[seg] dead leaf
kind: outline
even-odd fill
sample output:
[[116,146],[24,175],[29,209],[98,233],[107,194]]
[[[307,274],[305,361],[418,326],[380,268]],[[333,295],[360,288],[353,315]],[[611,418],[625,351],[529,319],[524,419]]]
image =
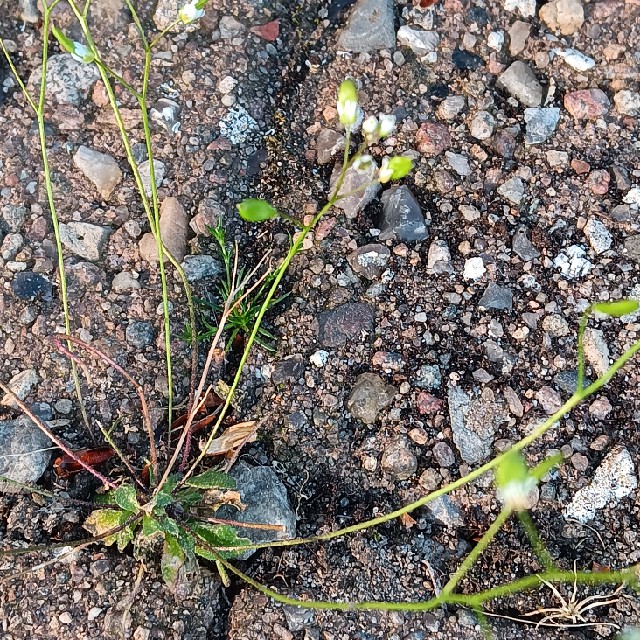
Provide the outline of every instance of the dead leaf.
[[411,516],[407,513],[405,513],[400,516],[400,521],[403,526],[408,529],[412,528],[416,523],[416,520]]
[[212,489],[206,491],[204,494],[204,504],[211,507],[215,512],[221,505],[230,505],[236,507],[239,511],[243,511],[246,509],[246,505],[241,502],[241,496],[239,492],[234,490],[226,490]]
[[256,421],[247,421],[236,424],[230,427],[219,437],[213,440],[206,452],[206,455],[223,455],[241,446],[245,443],[255,441],[257,425]]

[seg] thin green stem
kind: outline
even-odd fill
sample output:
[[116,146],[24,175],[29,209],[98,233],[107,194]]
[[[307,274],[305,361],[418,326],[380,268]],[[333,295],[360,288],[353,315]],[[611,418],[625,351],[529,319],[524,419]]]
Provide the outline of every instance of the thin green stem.
[[153,39],[147,48],[149,51],[154,48],[157,43],[175,27],[182,23],[180,19],[176,19],[167,27],[158,34],[155,39]]
[[454,574],[444,586],[441,591],[441,595],[446,596],[452,593],[458,584],[475,563],[479,557],[489,545],[500,529],[512,513],[510,509],[504,508],[503,509],[480,539],[476,545],[465,558]]
[[577,357],[577,391],[580,392],[584,386],[585,370],[584,341],[584,337],[589,317],[593,307],[591,304],[582,316],[580,320],[578,332]]
[[537,529],[530,515],[527,511],[520,511],[516,514],[538,558],[546,571],[551,571],[557,568],[549,552],[540,537]]

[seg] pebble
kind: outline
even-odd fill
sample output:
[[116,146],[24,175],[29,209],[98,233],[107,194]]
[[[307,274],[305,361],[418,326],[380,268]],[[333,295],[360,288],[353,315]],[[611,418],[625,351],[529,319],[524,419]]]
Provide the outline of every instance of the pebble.
[[112,232],[111,227],[105,227],[84,222],[74,222],[60,223],[59,227],[60,233],[60,238],[63,245],[73,253],[87,260],[94,262],[100,260],[104,254],[104,248]]
[[597,375],[601,376],[605,374],[609,367],[609,349],[602,330],[596,329],[588,326],[584,334],[584,340],[583,344],[584,352],[584,356],[587,363],[590,364]]
[[320,131],[317,137],[316,146],[316,157],[318,164],[327,164],[340,152],[344,149],[345,139],[344,135],[332,129],[325,128]]
[[640,207],[640,187],[636,186],[628,191],[623,198],[623,202],[637,208]]
[[324,367],[328,360],[329,354],[327,351],[322,350],[318,350],[312,354],[310,358],[310,362],[315,366],[319,368]]
[[[160,210],[160,233],[164,246],[178,262],[183,262],[187,249],[187,240],[189,232],[189,219],[184,209],[176,197],[168,197],[163,200]],[[145,233],[139,242],[140,256],[149,263],[154,264],[158,261],[156,238],[150,233]],[[169,257],[165,256],[163,260],[167,261]]]
[[571,35],[580,29],[584,22],[584,10],[580,0],[552,0],[541,7],[539,13],[540,19],[553,31],[559,31],[563,35]]
[[189,282],[195,282],[206,278],[215,276],[222,272],[222,267],[220,262],[211,255],[203,254],[197,255],[186,255],[181,265],[186,277]]
[[131,290],[137,290],[141,288],[141,284],[131,273],[125,272],[120,272],[115,275],[112,282],[112,288],[114,292],[119,293]]
[[397,32],[397,41],[400,46],[408,46],[418,57],[422,57],[436,50],[440,42],[440,37],[436,31],[422,31],[411,28],[403,24]]
[[277,385],[281,385],[288,381],[296,381],[300,379],[304,376],[305,366],[301,355],[297,354],[296,355],[286,358],[275,363],[271,376],[272,382]]
[[554,338],[564,337],[570,333],[569,326],[565,318],[559,315],[549,315],[544,318],[542,323],[542,327],[544,331]]
[[4,239],[0,247],[0,254],[3,260],[10,261],[14,259],[24,244],[24,239],[22,235],[17,233],[9,233]]
[[[79,106],[85,101],[90,91],[99,78],[99,72],[94,64],[86,64],[77,61],[68,53],[49,55],[47,66],[47,73],[46,90],[48,102],[59,105],[69,104]],[[28,85],[33,95],[37,95],[35,88],[40,86],[41,70],[37,65],[29,78]]]
[[486,271],[482,257],[474,257],[466,260],[463,271],[463,279],[468,280],[476,280],[482,277]]
[[560,109],[556,107],[544,108],[527,108],[524,112],[524,117],[526,125],[525,144],[537,144],[544,143],[555,131],[560,118]]
[[184,3],[180,0],[158,0],[155,11],[153,15],[153,20],[158,30],[162,31],[174,25],[169,31],[179,31],[181,27],[181,23],[174,24],[178,16],[178,12]]
[[591,262],[585,258],[586,252],[584,248],[579,245],[572,245],[559,253],[553,263],[556,268],[560,269],[561,273],[569,279],[573,279],[587,275],[593,266]]
[[[151,197],[152,193],[150,171],[150,164],[149,160],[146,160],[139,164],[138,168],[145,193],[146,193],[147,197]],[[154,167],[154,174],[156,187],[160,187],[164,179],[165,171],[165,166],[162,161],[155,159],[153,160]]]
[[440,388],[442,381],[442,375],[439,366],[435,365],[422,365],[416,373],[414,383],[417,387],[428,390],[432,390]]
[[[294,538],[296,534],[296,513],[291,507],[286,488],[272,468],[261,466],[252,467],[241,461],[234,465],[229,474],[235,478],[241,501],[247,507],[241,511],[231,506],[223,506],[218,510],[216,515],[221,518],[233,519],[240,522],[276,525],[281,525],[282,529],[277,531],[262,529],[242,529],[242,535],[255,543],[267,542]],[[255,550],[249,550],[240,556],[241,559],[246,559],[255,553]]]
[[568,112],[576,119],[593,119],[601,117],[610,111],[610,103],[609,99],[601,89],[595,88],[590,89],[584,89],[568,93],[564,96],[564,105]]
[[619,446],[613,449],[604,459],[597,469],[591,482],[576,493],[570,503],[563,511],[565,518],[575,520],[584,524],[595,518],[597,510],[617,504],[620,500],[631,494],[638,486],[636,473],[632,456],[626,448]]
[[17,234],[20,230],[25,221],[27,214],[26,207],[19,205],[7,204],[2,207],[2,219],[10,233]]
[[385,246],[378,244],[370,244],[360,247],[350,254],[348,261],[355,273],[361,274],[366,278],[370,280],[378,278],[384,270],[390,257],[390,250]]
[[73,156],[73,161],[76,166],[96,187],[102,198],[106,200],[109,198],[122,177],[122,173],[115,159],[111,156],[97,151],[88,147],[81,145]]
[[[381,187],[377,181],[362,190],[336,202],[335,207],[343,211],[345,215],[348,219],[355,219],[358,215],[376,196]],[[367,166],[359,169],[352,166],[347,170],[340,191],[343,194],[351,192],[366,184],[376,180],[378,173],[378,165],[373,160]],[[339,178],[342,168],[341,164],[336,164],[330,178],[330,190],[334,188]]]
[[564,59],[565,63],[577,71],[584,72],[592,69],[595,65],[595,60],[587,56],[583,53],[577,50],[569,48],[565,50],[553,49],[553,52],[560,58]]
[[502,287],[494,283],[490,283],[480,299],[479,304],[479,308],[511,311],[513,307],[513,293],[509,287]]
[[514,205],[519,205],[525,197],[525,186],[521,178],[517,176],[514,176],[501,185],[497,190],[499,194]]
[[380,234],[378,238],[382,241],[394,239],[403,242],[418,242],[426,240],[428,236],[428,225],[430,221],[425,218],[417,201],[407,186],[402,185],[393,187],[385,191],[381,198],[383,206],[382,216],[379,222]]
[[427,122],[422,124],[416,132],[415,141],[417,150],[422,154],[428,157],[436,157],[451,146],[451,138],[448,128],[444,125],[433,122]]
[[597,218],[590,218],[584,228],[583,231],[588,240],[590,245],[596,254],[601,254],[608,250],[612,246],[613,239],[606,226]]
[[595,418],[599,420],[605,420],[609,415],[613,409],[612,405],[607,398],[602,397],[598,398],[591,403],[589,407],[589,414]]
[[59,399],[54,405],[55,410],[60,414],[64,415],[68,415],[72,411],[73,407],[73,402],[69,399]]
[[4,454],[0,456],[0,475],[7,477],[18,482],[27,483],[37,482],[48,466],[51,455],[51,440],[26,416],[22,415],[15,420],[0,421],[0,451]]
[[516,141],[513,135],[508,130],[502,130],[494,135],[491,141],[491,145],[498,154],[506,159],[512,158],[515,152],[516,145]]
[[415,455],[412,451],[406,438],[399,437],[387,446],[383,453],[381,461],[381,466],[384,471],[395,479],[399,481],[405,480],[411,477],[417,469],[417,459]]
[[613,98],[616,109],[621,115],[635,116],[633,117],[640,116],[640,93],[629,90],[621,90],[616,93]]
[[465,97],[461,95],[455,95],[451,96],[448,96],[441,102],[436,111],[438,117],[444,120],[450,121],[456,118],[463,110],[466,104]]
[[484,66],[485,64],[484,60],[479,56],[468,51],[463,50],[457,47],[452,54],[452,62],[457,69],[474,71]]
[[358,303],[347,303],[329,311],[320,313],[318,317],[318,340],[324,346],[331,348],[339,348],[355,341],[360,341],[373,330],[374,316],[372,308],[368,304]]
[[389,406],[392,402],[396,393],[396,389],[391,385],[387,385],[381,377],[372,373],[363,373],[357,377],[356,382],[346,402],[346,406],[353,417],[368,425],[374,424],[377,420],[381,410]]
[[427,261],[427,274],[450,274],[454,272],[450,250],[445,240],[434,240],[429,247]]
[[567,166],[569,159],[568,153],[563,151],[554,150],[550,150],[545,153],[547,161],[550,167],[555,168],[563,167]]
[[346,28],[339,35],[337,45],[339,50],[354,52],[358,53],[376,51],[382,49],[393,49],[395,45],[394,13],[392,0],[358,0],[349,17]]
[[537,107],[541,105],[543,94],[543,90],[535,75],[528,65],[521,61],[514,61],[499,77],[497,81],[497,87],[503,89],[516,98],[523,104],[528,107]]
[[527,227],[520,226],[516,231],[512,239],[512,250],[524,261],[530,261],[539,257],[540,253],[533,245],[527,236]]
[[219,126],[220,134],[232,144],[236,145],[245,143],[253,133],[259,129],[258,125],[254,118],[252,118],[244,107],[238,106],[229,110],[219,121]]
[[[27,369],[11,377],[7,385],[12,392],[23,402],[29,396],[33,389],[39,383],[39,378],[35,369]],[[18,406],[12,397],[6,394],[0,403],[3,406],[17,409]]]
[[634,235],[626,238],[624,242],[624,248],[627,256],[632,259],[639,263],[640,263],[640,235]]
[[492,49],[498,52],[502,50],[505,40],[505,35],[503,31],[491,31],[487,39],[487,45]]
[[135,347],[140,349],[153,343],[155,336],[155,332],[152,324],[145,321],[133,321],[128,324],[125,333],[126,342]]
[[505,10],[510,11],[514,11],[518,10],[523,17],[532,17],[536,15],[536,0],[504,0],[504,6]]
[[495,119],[491,114],[486,111],[480,111],[473,117],[470,123],[470,132],[471,136],[479,140],[486,140],[492,136],[495,126]]
[[520,20],[516,20],[509,30],[510,43],[509,48],[510,55],[514,57],[518,55],[525,50],[527,42],[531,29],[531,24]]
[[218,26],[220,33],[220,37],[223,39],[232,39],[244,33],[246,29],[244,25],[232,16],[223,16],[220,20]]
[[452,169],[461,177],[468,177],[471,173],[471,168],[469,164],[469,159],[465,156],[461,154],[446,151],[445,156],[450,167]]
[[440,466],[446,468],[451,467],[455,462],[455,455],[452,449],[447,443],[440,441],[435,444],[433,448],[433,457]]
[[562,405],[562,400],[559,393],[556,390],[549,386],[545,385],[536,393],[536,398],[540,405],[547,415],[553,415]]
[[12,283],[12,292],[19,298],[25,300],[34,300],[38,297],[45,301],[51,301],[53,292],[52,285],[47,278],[40,274],[29,271],[22,271],[14,276]]
[[592,192],[597,195],[604,195],[609,191],[610,179],[610,173],[606,170],[594,170],[589,175],[586,181],[587,185]]
[[456,506],[448,495],[434,499],[426,505],[428,510],[435,519],[446,526],[452,528],[460,527],[464,525],[464,519],[462,511]]
[[[577,389],[577,371],[561,371],[555,375],[553,380],[556,387],[569,396],[573,395]],[[584,387],[591,385],[591,380],[584,378]]]

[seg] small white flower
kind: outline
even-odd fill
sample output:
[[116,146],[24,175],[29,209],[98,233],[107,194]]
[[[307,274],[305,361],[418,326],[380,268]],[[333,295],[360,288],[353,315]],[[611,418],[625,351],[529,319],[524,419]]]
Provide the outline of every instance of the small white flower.
[[387,182],[392,178],[393,174],[393,168],[389,166],[389,158],[385,157],[382,161],[378,176],[379,182],[383,184]]
[[192,0],[187,4],[186,4],[179,10],[178,15],[179,19],[185,24],[189,24],[203,17],[205,13],[204,9],[199,8],[200,0]]
[[375,116],[371,115],[363,122],[362,127],[362,131],[366,139],[368,139],[376,137],[378,133],[379,125],[377,118]]
[[378,130],[379,136],[382,138],[389,136],[395,129],[396,117],[393,115],[380,114],[379,117],[380,124]]
[[368,168],[373,160],[371,155],[362,155],[354,161],[353,166],[354,170],[362,170]]
[[95,58],[94,54],[84,45],[78,42],[74,41],[73,44],[73,49],[71,52],[72,57],[79,62],[84,63],[91,63]]
[[338,102],[337,107],[339,118],[341,123],[347,125],[352,124],[356,121],[357,117],[358,102],[351,100],[347,100],[343,102]]
[[523,480],[514,480],[501,487],[498,488],[497,493],[506,508],[516,511],[521,511],[527,508],[529,497],[531,493],[535,488],[537,484],[536,478],[530,475]]

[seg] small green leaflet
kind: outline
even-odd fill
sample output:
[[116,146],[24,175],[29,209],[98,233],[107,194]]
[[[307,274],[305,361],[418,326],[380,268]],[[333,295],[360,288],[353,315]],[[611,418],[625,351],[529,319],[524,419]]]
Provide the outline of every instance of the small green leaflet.
[[607,303],[597,303],[593,305],[593,310],[611,317],[620,317],[634,312],[639,308],[640,304],[637,300],[626,299],[616,301]]
[[410,158],[403,156],[397,156],[389,158],[388,167],[392,172],[391,180],[397,180],[403,178],[411,171],[412,165],[412,161]]
[[185,561],[185,555],[177,539],[170,535],[166,535],[164,540],[162,557],[161,562],[161,571],[164,581],[171,590],[175,591],[179,578],[180,571],[184,565]]
[[135,488],[131,485],[124,484],[117,488],[113,493],[113,499],[117,505],[126,511],[134,513],[140,510],[137,500]]
[[236,485],[235,479],[231,476],[225,473],[211,469],[189,479],[185,483],[185,485],[195,488],[202,489],[235,489]]
[[266,201],[254,198],[244,199],[237,207],[240,215],[244,220],[251,222],[260,222],[277,217],[279,215],[277,210]]
[[142,536],[146,538],[151,536],[157,533],[163,533],[161,528],[156,519],[145,514],[142,520]]
[[[218,549],[222,547],[251,546],[251,540],[244,538],[240,538],[234,528],[228,525],[214,525],[197,522],[190,522],[188,527],[196,534],[198,538],[205,542],[206,546],[199,544],[196,539],[195,553],[208,560],[215,561],[216,557],[209,547],[214,547]],[[243,553],[242,549],[223,552],[217,549],[217,553],[224,558],[233,558]]]
[[[124,511],[108,509],[101,509],[92,512],[87,518],[83,526],[95,536],[100,536],[124,524],[130,518],[132,514]],[[117,541],[119,550],[124,549],[133,536],[133,532],[137,523],[134,522],[122,531],[106,537],[103,541],[108,547]]]

